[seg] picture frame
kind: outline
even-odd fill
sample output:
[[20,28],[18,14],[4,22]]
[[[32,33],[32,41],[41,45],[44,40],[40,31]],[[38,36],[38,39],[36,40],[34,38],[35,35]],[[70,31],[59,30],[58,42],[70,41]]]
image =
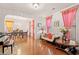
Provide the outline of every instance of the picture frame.
[[42,27],[42,24],[40,23],[38,23],[38,27]]
[[59,21],[57,20],[58,21],[54,21],[54,25],[55,27],[59,27]]

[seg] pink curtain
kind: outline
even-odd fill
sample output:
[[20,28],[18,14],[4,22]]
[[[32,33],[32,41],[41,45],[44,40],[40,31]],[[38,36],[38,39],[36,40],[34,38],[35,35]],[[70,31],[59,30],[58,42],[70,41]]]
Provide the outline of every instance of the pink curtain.
[[[73,22],[75,19],[77,8],[71,8],[67,10],[62,12],[63,19],[64,25],[65,28],[70,29],[73,23]],[[67,39],[70,40],[70,32],[68,32],[67,35]]]
[[46,18],[46,22],[47,34],[50,30],[51,23],[52,17],[53,16],[47,16]]

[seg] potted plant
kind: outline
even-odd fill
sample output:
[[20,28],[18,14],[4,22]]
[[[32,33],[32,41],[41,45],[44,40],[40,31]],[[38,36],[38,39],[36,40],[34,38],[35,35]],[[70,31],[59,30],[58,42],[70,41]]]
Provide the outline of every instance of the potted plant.
[[64,27],[63,26],[60,30],[62,34],[63,32],[62,40],[65,40],[66,42],[66,34],[68,31],[68,29]]

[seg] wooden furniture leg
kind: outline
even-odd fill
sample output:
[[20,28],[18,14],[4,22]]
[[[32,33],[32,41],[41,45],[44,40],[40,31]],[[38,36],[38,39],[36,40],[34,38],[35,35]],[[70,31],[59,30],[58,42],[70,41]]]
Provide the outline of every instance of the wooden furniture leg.
[[11,55],[13,52],[13,46],[11,44]]

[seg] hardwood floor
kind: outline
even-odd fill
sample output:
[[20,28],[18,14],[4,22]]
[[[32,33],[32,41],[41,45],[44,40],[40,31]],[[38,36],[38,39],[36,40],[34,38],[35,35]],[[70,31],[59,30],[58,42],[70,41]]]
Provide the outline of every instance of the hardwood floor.
[[[35,39],[31,37],[27,37],[21,38],[22,37],[17,37],[15,41],[15,43],[13,49],[13,54],[11,55],[66,55],[66,53],[60,50],[56,49],[56,47],[55,46],[50,44],[45,41],[39,40],[40,39]],[[11,49],[7,48],[6,47],[4,55],[5,54],[11,54],[10,51],[10,50]],[[1,54],[1,50],[0,52]]]

